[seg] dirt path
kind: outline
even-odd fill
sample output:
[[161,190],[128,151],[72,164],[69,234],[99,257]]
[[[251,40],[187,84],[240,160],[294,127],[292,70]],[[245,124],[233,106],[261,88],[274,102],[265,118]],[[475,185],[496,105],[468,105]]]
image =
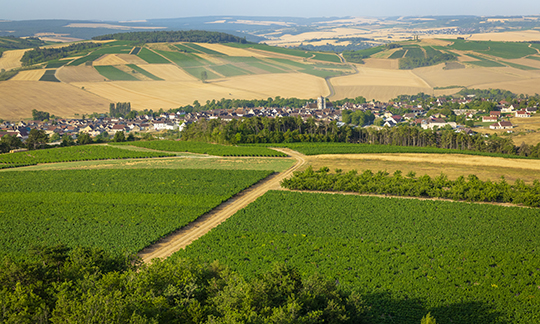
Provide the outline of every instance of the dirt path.
[[165,258],[170,256],[179,250],[184,248],[192,242],[199,238],[249,204],[268,191],[280,189],[280,181],[285,178],[290,176],[295,171],[302,167],[306,162],[302,155],[297,152],[287,149],[274,149],[276,150],[285,153],[296,159],[297,163],[287,170],[281,173],[273,175],[261,181],[257,184],[241,192],[208,213],[201,216],[197,220],[178,230],[154,244],[142,250],[139,254],[144,263],[148,263],[155,258]]

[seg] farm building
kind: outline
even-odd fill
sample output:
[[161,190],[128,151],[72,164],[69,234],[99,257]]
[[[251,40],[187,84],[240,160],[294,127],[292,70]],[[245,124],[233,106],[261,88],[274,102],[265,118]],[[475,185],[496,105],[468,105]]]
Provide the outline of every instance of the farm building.
[[511,122],[507,121],[501,121],[490,125],[490,129],[512,129],[514,126]]

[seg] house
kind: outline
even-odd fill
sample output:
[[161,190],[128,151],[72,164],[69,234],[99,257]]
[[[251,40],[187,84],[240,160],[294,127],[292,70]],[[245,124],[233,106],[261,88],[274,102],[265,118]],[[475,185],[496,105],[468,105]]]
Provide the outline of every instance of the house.
[[524,118],[531,117],[531,114],[528,112],[524,110],[520,110],[515,112],[515,117],[518,118]]
[[501,112],[499,111],[490,111],[489,115],[491,116],[489,117],[494,117],[499,118],[501,116]]
[[496,122],[498,121],[498,117],[494,116],[482,116],[482,122]]
[[490,125],[490,129],[510,129],[514,127],[514,126],[511,122],[507,121],[499,121],[501,122],[494,123]]
[[511,106],[502,106],[501,109],[501,113],[510,113],[514,112],[515,109],[513,105],[509,105]]

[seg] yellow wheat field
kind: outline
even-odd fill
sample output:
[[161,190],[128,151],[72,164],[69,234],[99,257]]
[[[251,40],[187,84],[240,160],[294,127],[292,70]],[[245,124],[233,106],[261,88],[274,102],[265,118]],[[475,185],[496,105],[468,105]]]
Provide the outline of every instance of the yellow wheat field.
[[386,101],[396,97],[401,94],[416,94],[420,92],[431,94],[433,89],[421,78],[407,70],[397,70],[370,68],[357,65],[359,73],[357,74],[332,78],[331,82],[335,90],[335,95],[331,99],[353,98],[359,96],[363,96],[369,99],[381,100]]
[[46,70],[44,69],[38,69],[40,70],[35,70],[21,71],[10,80],[21,81],[38,81],[42,77]]
[[183,70],[174,65],[170,64],[147,64],[145,65],[138,65],[139,67],[160,78],[166,81],[183,81],[194,82],[199,80]]
[[124,54],[116,54],[117,57],[124,61],[128,64],[148,64],[148,63],[136,55]]
[[94,67],[95,66],[112,65],[123,65],[127,64],[127,62],[117,56],[118,55],[112,54],[106,54],[101,57],[93,62]]
[[95,82],[104,81],[105,77],[100,74],[91,66],[79,65],[81,66],[65,66],[58,69],[56,73],[56,77],[61,81],[66,82]]
[[248,49],[237,48],[231,47],[224,45],[220,44],[200,43],[196,43],[201,46],[224,54],[228,56],[247,57],[265,57],[264,55],[250,50]]
[[[472,34],[464,37],[467,40],[490,41],[504,41],[513,42],[536,41],[540,41],[540,31],[536,30],[525,30],[521,31],[510,32],[490,33],[486,33]],[[448,37],[443,37],[449,39],[460,37],[463,37],[462,35],[448,35]]]
[[76,113],[81,114],[95,112],[103,112],[107,111],[110,101],[93,94],[64,83],[53,82],[23,81],[10,80],[0,83],[0,118],[8,120],[18,120],[32,116],[31,109],[36,109],[48,112],[55,115],[65,117],[71,117]]
[[32,49],[23,49],[21,50],[13,50],[4,52],[2,56],[0,58],[0,71],[1,69],[10,70],[16,68],[22,67],[22,63],[20,61],[25,52],[30,50]]
[[329,95],[328,90],[323,79],[308,75],[297,73],[290,73],[286,74],[271,74],[255,76],[244,76],[204,83],[197,81],[190,82],[156,81],[149,81],[129,82],[125,81],[105,82],[77,82],[72,84],[77,87],[82,88],[112,102],[131,102],[133,108],[138,110],[145,109],[174,108],[184,105],[191,104],[196,100],[203,103],[209,100],[225,98],[252,99],[260,99],[277,96],[305,98],[313,98],[320,95]]

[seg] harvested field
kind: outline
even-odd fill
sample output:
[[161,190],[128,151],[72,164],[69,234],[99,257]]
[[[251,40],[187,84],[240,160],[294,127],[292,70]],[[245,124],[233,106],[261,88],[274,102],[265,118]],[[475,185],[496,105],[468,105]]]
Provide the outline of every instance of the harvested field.
[[369,59],[364,59],[365,64],[363,66],[370,68],[383,69],[390,69],[397,70],[399,67],[399,61],[397,60],[383,59],[371,58],[367,58]]
[[148,63],[136,55],[124,54],[116,54],[117,57],[122,60],[128,64],[148,64]]
[[[478,87],[484,84],[499,82],[505,82],[512,83],[516,81],[532,78],[539,75],[533,71],[526,71],[508,67],[494,68],[468,67],[464,69],[459,69],[443,70],[444,64],[434,66],[414,69],[413,73],[427,82],[431,87],[444,87],[456,85],[460,85],[468,87]],[[518,91],[517,93],[522,93]]]
[[30,50],[32,49],[22,49],[20,50],[13,50],[7,51],[3,53],[2,57],[0,57],[0,71],[1,69],[10,70],[16,68],[22,67],[22,63],[20,61],[25,52]]
[[433,89],[423,80],[410,71],[402,70],[374,69],[357,65],[359,73],[357,74],[340,77],[336,77],[331,80],[335,90],[335,96],[331,99],[353,98],[361,95],[369,99],[383,100],[386,101],[396,97],[401,94],[416,94],[420,92],[431,94]]
[[475,85],[476,88],[483,89],[503,89],[508,90],[512,92],[521,94],[534,95],[540,92],[540,74],[538,78],[522,79],[518,80],[488,83]]
[[171,64],[147,64],[145,65],[138,65],[139,67],[160,78],[166,81],[197,81],[197,79],[176,66]]
[[94,61],[93,64],[95,66],[117,65],[123,65],[127,64],[127,62],[117,56],[118,55],[112,54],[107,54]]
[[[218,98],[224,98],[259,99],[278,96],[304,98],[311,98],[321,95],[328,95],[329,91],[323,79],[298,73],[289,73],[285,74],[275,74],[240,76],[235,78],[205,83],[199,81],[189,82],[157,82],[153,81],[125,82],[121,81],[115,82],[78,82],[72,84],[80,88],[83,87],[88,91],[105,98],[110,102],[131,102],[133,109],[144,109],[175,108],[181,105],[192,104],[195,99],[201,102]],[[147,69],[150,73],[156,72]],[[161,76],[155,73],[156,76]]]
[[66,117],[72,117],[75,113],[84,114],[95,112],[104,112],[108,111],[110,101],[101,97],[95,95],[67,84],[55,82],[23,81],[17,81],[11,80],[0,83],[0,118],[8,120],[19,120],[25,118],[31,118],[32,114],[32,109],[36,109],[48,112],[57,116]]
[[[535,41],[540,41],[540,31],[536,30],[526,30],[522,31],[511,32],[491,33],[486,33],[472,34],[464,38],[467,40],[492,41],[505,41],[512,42]],[[440,38],[447,38],[447,39],[460,37],[460,35],[448,35],[448,38],[445,34],[445,36]]]
[[340,155],[328,155],[306,156],[307,163],[317,170],[325,165],[331,169],[339,168],[346,172],[353,169],[360,171],[369,169],[375,172],[382,170],[392,173],[396,170],[402,170],[404,175],[413,170],[419,176],[426,174],[437,177],[442,172],[454,179],[462,175],[476,174],[481,180],[499,180],[503,174],[508,181],[512,182],[519,178],[531,183],[538,178],[538,171],[540,171],[540,160],[526,160],[452,154],[344,154]]
[[81,66],[64,66],[57,70],[56,76],[60,81],[69,83],[74,82],[95,82],[104,81],[105,78],[100,74],[91,66],[79,65]]
[[34,70],[22,71],[18,72],[18,74],[14,76],[11,80],[18,81],[39,81],[41,77],[42,77],[46,70],[44,69],[37,69],[39,70]]

